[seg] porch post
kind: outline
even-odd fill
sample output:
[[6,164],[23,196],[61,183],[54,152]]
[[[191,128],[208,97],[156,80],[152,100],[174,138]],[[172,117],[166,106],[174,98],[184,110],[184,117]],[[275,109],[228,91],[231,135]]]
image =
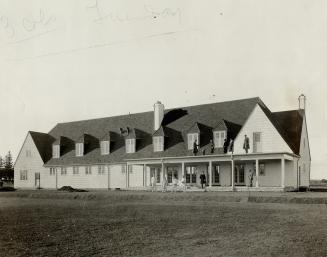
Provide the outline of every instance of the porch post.
[[147,165],[143,164],[143,187],[147,186],[146,185],[146,181],[145,177],[146,171],[146,166]]
[[164,184],[165,180],[164,167],[164,163],[162,162],[161,169],[162,177],[162,181]]
[[108,191],[110,188],[110,165],[108,165],[107,168],[108,178],[107,176],[108,180]]
[[209,161],[209,167],[208,171],[209,175],[209,187],[212,187],[212,161]]
[[233,155],[231,155],[231,185],[232,191],[234,188],[234,162]]
[[259,185],[259,161],[260,160],[256,159],[256,165],[255,163],[256,167],[256,186],[258,189]]
[[129,186],[129,171],[130,165],[127,164],[126,167],[126,188],[130,187]]
[[284,157],[282,157],[281,162],[281,187],[284,188],[285,186],[285,161]]
[[182,179],[184,176],[185,184],[186,182],[185,169],[185,164],[186,163],[182,162]]

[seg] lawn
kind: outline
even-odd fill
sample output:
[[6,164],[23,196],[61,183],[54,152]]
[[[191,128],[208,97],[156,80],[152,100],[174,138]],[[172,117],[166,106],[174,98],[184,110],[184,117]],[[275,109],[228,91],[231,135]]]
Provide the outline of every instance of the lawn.
[[173,193],[166,193],[167,197],[162,197],[162,193],[155,193],[147,200],[140,200],[129,197],[124,197],[125,192],[107,192],[116,196],[108,199],[79,200],[73,199],[49,199],[6,197],[7,193],[0,196],[0,256],[150,256],[259,256],[327,256],[327,205],[299,204],[286,204],[235,202],[224,203],[211,200],[198,194],[185,197],[185,193],[178,193],[173,197],[168,197]]

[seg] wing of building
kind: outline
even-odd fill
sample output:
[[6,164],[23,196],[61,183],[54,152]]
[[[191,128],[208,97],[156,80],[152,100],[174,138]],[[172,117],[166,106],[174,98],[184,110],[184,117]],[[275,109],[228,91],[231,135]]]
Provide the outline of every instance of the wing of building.
[[[144,189],[150,186],[151,178],[157,185],[172,184],[175,178],[184,181],[189,188],[201,187],[201,174],[205,175],[206,183],[210,190],[269,190],[279,191],[309,186],[311,160],[304,106],[296,110],[280,112],[271,112],[259,98],[245,99],[165,110],[161,102],[154,103],[153,111],[105,118],[57,124],[49,133],[28,132],[15,164],[15,188],[59,188],[63,186],[91,189]],[[303,96],[299,100],[304,101]]]

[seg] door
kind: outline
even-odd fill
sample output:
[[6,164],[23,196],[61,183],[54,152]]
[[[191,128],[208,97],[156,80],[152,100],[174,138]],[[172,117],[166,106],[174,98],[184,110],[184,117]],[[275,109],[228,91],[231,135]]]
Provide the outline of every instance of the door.
[[196,168],[191,166],[187,166],[189,167],[186,167],[186,184],[193,185],[191,184],[196,184]]
[[161,171],[161,167],[151,167],[150,170],[150,178],[153,177],[155,177],[156,184],[158,185],[159,184],[160,186],[161,182],[161,177],[162,179]]
[[237,164],[239,165],[235,165],[234,172],[234,181],[235,185],[245,185],[245,173],[244,164]]
[[35,174],[35,186],[36,188],[40,188],[40,174],[41,173],[37,172]]
[[167,167],[167,176],[168,184],[171,184],[174,177],[177,179],[178,179],[178,168],[176,167]]

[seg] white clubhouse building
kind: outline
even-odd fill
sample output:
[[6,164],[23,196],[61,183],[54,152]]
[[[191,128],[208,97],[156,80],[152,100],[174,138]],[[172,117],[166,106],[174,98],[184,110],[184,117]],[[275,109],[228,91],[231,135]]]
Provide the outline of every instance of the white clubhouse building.
[[[98,119],[57,124],[49,133],[28,132],[14,166],[15,173],[14,184],[15,188],[34,188],[55,189],[65,186],[87,189],[145,189],[150,187],[150,178],[154,176],[158,186],[166,179],[169,186],[173,182],[173,178],[183,178],[188,188],[193,189],[200,187],[200,174],[206,174],[207,190],[228,190],[285,191],[309,187],[311,160],[305,113],[305,96],[300,95],[298,109],[272,113],[259,98],[252,98],[165,110],[164,105],[159,102],[155,103],[153,111]],[[244,148],[245,134],[250,145],[247,154]],[[196,142],[198,152],[194,154],[194,142]]]

